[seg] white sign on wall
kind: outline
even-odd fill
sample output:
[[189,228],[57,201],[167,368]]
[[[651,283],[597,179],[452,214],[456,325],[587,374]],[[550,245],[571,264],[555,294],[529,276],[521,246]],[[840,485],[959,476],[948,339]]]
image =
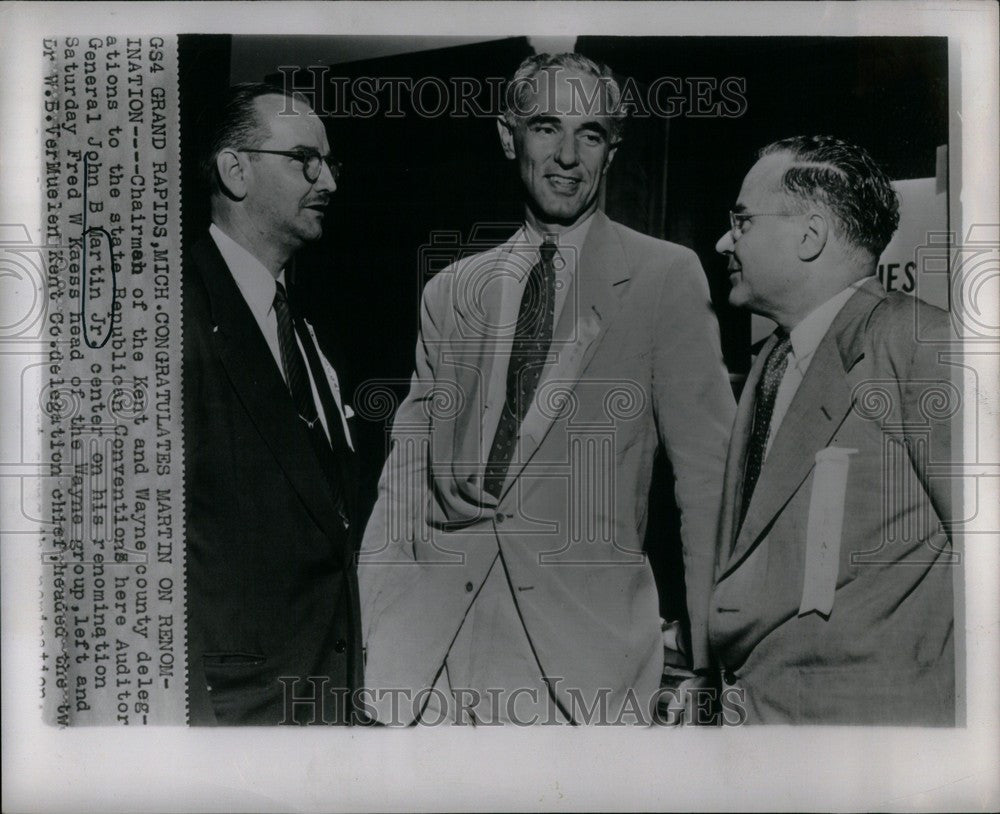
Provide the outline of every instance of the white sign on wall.
[[932,242],[940,245],[940,240],[933,240],[933,236],[947,233],[948,225],[947,196],[934,177],[892,182],[900,201],[900,225],[878,262],[878,277],[887,291],[899,291],[917,296],[929,303],[948,310],[948,274],[929,272],[918,261],[918,250]]

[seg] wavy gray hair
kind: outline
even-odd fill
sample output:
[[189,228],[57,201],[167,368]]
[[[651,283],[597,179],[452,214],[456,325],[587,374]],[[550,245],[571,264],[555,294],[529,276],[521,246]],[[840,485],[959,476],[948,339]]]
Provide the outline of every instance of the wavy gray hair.
[[621,103],[621,91],[611,69],[606,65],[597,63],[578,53],[567,52],[556,54],[542,53],[526,58],[521,64],[507,85],[504,100],[503,115],[509,126],[515,127],[525,108],[529,95],[538,89],[534,80],[541,72],[551,69],[563,69],[595,77],[603,93],[595,111],[593,107],[596,99],[584,99],[589,111],[608,116],[611,122],[610,142],[614,146],[622,140],[627,110]]

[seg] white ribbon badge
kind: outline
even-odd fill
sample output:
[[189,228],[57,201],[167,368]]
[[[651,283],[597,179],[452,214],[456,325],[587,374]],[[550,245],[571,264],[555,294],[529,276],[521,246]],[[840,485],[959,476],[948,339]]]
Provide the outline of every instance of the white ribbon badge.
[[805,569],[799,616],[815,611],[828,616],[832,610],[839,567],[841,538],[850,455],[857,453],[856,449],[828,447],[816,453],[807,529]]

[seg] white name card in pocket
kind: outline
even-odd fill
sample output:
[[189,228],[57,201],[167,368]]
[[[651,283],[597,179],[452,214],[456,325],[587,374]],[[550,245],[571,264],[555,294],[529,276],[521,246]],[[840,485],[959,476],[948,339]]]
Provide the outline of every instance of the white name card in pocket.
[[805,569],[799,616],[815,611],[828,616],[832,610],[839,568],[840,550],[847,481],[851,455],[858,450],[833,447],[828,447],[816,453],[807,529]]

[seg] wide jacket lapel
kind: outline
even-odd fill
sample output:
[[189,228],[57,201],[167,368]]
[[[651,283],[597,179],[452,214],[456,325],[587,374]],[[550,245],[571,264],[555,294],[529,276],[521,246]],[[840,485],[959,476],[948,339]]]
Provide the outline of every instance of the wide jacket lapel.
[[560,391],[571,391],[580,379],[621,307],[631,272],[624,247],[611,222],[601,211],[595,214],[582,250],[576,274],[555,329],[551,352],[557,356],[552,371],[545,376],[521,426],[518,454],[509,468],[505,491],[535,454],[563,410],[569,405],[570,399],[561,397]]
[[[826,447],[853,407],[852,386],[847,374],[863,357],[864,327],[872,310],[885,295],[878,283],[867,283],[847,302],[818,346],[801,383],[775,436],[760,473],[745,519],[737,535],[734,548],[722,576],[728,575],[766,535],[767,529],[809,474],[815,463],[815,454]],[[742,479],[742,468],[735,476]]]
[[208,238],[196,245],[193,252],[208,292],[213,323],[212,336],[218,356],[242,404],[283,471],[318,524],[328,536],[334,536],[340,525],[322,469],[311,445],[304,425],[297,415],[287,389],[268,346],[213,241]]
[[[479,260],[457,274],[451,292],[457,323],[455,333],[442,347],[439,354],[435,386],[453,388],[456,392],[442,395],[442,400],[462,407],[435,418],[435,440],[433,452],[437,470],[450,470],[451,484],[444,488],[438,483],[439,499],[448,518],[454,521],[480,516],[479,505],[495,500],[482,492],[482,479],[488,447],[486,443],[491,430],[487,424],[497,419],[505,396],[507,367],[513,338],[513,326],[506,323],[516,318],[519,292],[517,282],[527,271],[517,250],[518,232],[486,262]],[[491,413],[487,406],[492,397],[496,402]]]

